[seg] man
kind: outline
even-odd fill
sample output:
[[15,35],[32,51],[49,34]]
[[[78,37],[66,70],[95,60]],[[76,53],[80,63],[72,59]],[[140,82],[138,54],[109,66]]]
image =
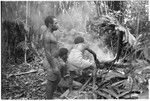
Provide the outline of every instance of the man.
[[81,37],[77,37],[74,41],[75,44],[73,48],[72,48],[68,57],[68,63],[72,65],[73,66],[72,68],[68,68],[71,69],[73,69],[73,67],[74,67],[74,71],[75,69],[79,70],[82,70],[91,66],[95,66],[94,60],[86,59],[85,60],[83,55],[85,50],[89,51],[90,50],[92,49],[88,49],[90,48],[85,44],[84,40],[85,39]]
[[68,67],[69,67],[68,69],[70,73],[70,81],[69,83],[70,87],[69,89],[71,93],[73,89],[73,75],[75,74],[80,75],[82,74],[82,70],[86,69],[87,68],[93,66],[91,67],[95,67],[95,63],[94,60],[86,59],[84,57],[84,53],[86,49],[88,51],[94,53],[88,46],[84,41],[84,38],[80,37],[76,37],[78,38],[75,38],[74,43],[75,44],[73,48],[71,50],[69,55],[68,56],[68,60],[67,58],[68,62]]
[[58,28],[57,19],[53,16],[47,16],[45,20],[45,24],[47,28],[43,36],[43,43],[46,57],[44,61],[44,66],[46,67],[47,71],[47,81],[48,81],[46,89],[46,99],[51,99],[53,98],[53,94],[56,89],[57,86],[61,78],[60,68],[59,67],[57,58],[56,58],[59,51],[59,49],[58,42],[53,34],[53,32],[57,30]]

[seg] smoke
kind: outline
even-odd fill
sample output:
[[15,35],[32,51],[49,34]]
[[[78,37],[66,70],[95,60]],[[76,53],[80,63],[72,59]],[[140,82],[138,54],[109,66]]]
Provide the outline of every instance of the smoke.
[[109,61],[114,59],[114,56],[112,52],[105,47],[101,47],[101,49],[98,44],[99,43],[92,43],[91,47],[90,47],[97,55],[98,60],[102,62],[103,61]]
[[95,12],[91,9],[95,9],[93,8],[93,4],[88,3],[85,1],[86,2],[82,2],[78,5],[75,5],[70,8],[71,9],[66,10],[64,9],[62,13],[58,16],[58,20],[59,18],[60,23],[63,27],[65,29],[68,31],[71,31],[72,29],[77,30],[82,32],[86,32],[86,23],[89,19],[91,13],[91,15]]
[[[103,59],[108,60],[113,58],[113,57],[110,51],[106,52],[102,49],[104,48],[102,46],[101,48],[97,45],[101,42],[99,41],[95,42],[91,41],[94,39],[91,37],[91,33],[87,33],[86,30],[86,25],[88,20],[96,15],[95,6],[95,4],[91,1],[92,2],[82,1],[80,2],[77,3],[79,4],[75,4],[71,6],[67,9],[61,8],[61,11],[59,11],[56,17],[57,17],[60,25],[63,32],[58,31],[57,33],[56,31],[56,35],[58,35],[58,38],[60,42],[62,39],[66,47],[70,47],[73,46],[69,43],[72,43],[73,45],[73,40],[74,40],[76,36],[80,35],[82,36],[92,44],[91,47],[97,53],[99,60]],[[5,18],[6,14],[7,16],[11,16],[10,15],[9,12],[6,12],[7,11],[11,11],[12,10],[10,13],[17,14],[16,16],[12,16],[15,21],[16,19],[16,18],[24,21],[26,20],[28,21],[28,25],[33,27],[36,33],[34,34],[39,34],[39,35],[43,34],[38,30],[46,29],[41,25],[44,25],[44,19],[49,15],[55,15],[55,10],[56,12],[58,8],[54,7],[54,3],[59,3],[61,2],[47,1],[49,2],[45,1],[30,1],[26,2],[18,1],[19,2],[11,3],[12,2],[8,3],[13,5],[10,6],[16,6],[16,9],[14,9],[10,7],[6,9],[5,13],[2,18]],[[27,19],[26,17],[26,9],[28,9]],[[3,11],[4,13],[5,7],[3,7]],[[27,8],[27,4],[28,2],[28,6]],[[75,1],[74,3],[76,3]],[[2,5],[4,6],[6,5]]]
[[103,42],[99,42],[102,40],[92,41],[94,40],[91,34],[86,32],[86,23],[90,18],[94,17],[95,13],[95,9],[93,4],[91,3],[84,2],[82,3],[78,6],[74,6],[70,9],[67,11],[62,12],[58,17],[60,23],[64,30],[66,30],[67,36],[66,40],[65,41],[69,40],[69,42],[65,42],[65,46],[68,47],[72,46],[68,43],[72,43],[74,42],[70,42],[74,40],[76,36],[80,35],[80,36],[84,37],[85,40],[87,40],[87,42],[90,46],[91,49],[96,53],[99,60],[100,61],[109,61],[114,59],[114,56],[112,52],[105,47],[103,46],[99,47],[101,46],[99,44]]

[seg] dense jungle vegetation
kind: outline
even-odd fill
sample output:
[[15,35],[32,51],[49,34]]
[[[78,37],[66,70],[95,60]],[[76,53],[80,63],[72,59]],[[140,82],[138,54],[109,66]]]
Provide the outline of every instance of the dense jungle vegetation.
[[[91,86],[93,82],[90,78],[84,78],[86,82],[81,82],[84,86],[80,89],[80,93],[75,92],[67,96],[64,93],[66,89],[64,89],[61,91],[58,89],[55,93],[55,98],[58,99],[63,96],[63,98],[68,99],[147,99],[149,94],[148,83],[150,76],[150,23],[148,20],[148,0],[138,0],[116,1],[104,1],[100,0],[100,1],[35,1],[17,1],[13,2],[9,1],[1,1],[1,93],[2,99],[45,99],[45,94],[46,74],[43,65],[43,60],[45,56],[42,43],[42,36],[45,29],[44,23],[44,19],[49,15],[55,15],[61,27],[62,28],[54,33],[57,39],[61,42],[60,47],[65,47],[70,50],[73,44],[73,41],[76,36],[83,36],[87,42],[96,54],[98,59],[102,63],[108,61],[114,58],[117,52],[117,36],[111,33],[110,32],[114,26],[118,26],[115,28],[121,28],[125,29],[124,43],[128,43],[122,45],[122,51],[120,54],[120,58],[118,62],[114,63],[114,67],[108,64],[102,64],[102,67],[96,69],[97,73],[95,88]],[[91,58],[93,56],[86,56]],[[112,69],[105,69],[107,68],[114,68]]]

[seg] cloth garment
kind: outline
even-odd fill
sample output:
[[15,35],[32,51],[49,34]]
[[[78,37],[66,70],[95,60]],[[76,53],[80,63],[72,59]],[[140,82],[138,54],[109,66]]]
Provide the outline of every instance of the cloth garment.
[[72,71],[77,69],[81,69],[81,70],[85,68],[89,67],[94,64],[94,61],[93,61],[89,59],[84,59],[83,56],[84,51],[87,46],[85,44],[81,43],[80,44],[76,44],[71,50],[69,55],[68,58],[69,69]]

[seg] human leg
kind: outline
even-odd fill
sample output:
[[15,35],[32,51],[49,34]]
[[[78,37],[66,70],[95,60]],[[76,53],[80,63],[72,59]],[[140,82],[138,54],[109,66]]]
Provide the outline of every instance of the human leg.
[[46,92],[46,99],[53,99],[53,96],[56,89],[60,80],[60,77],[58,73],[54,73],[54,71],[49,71],[47,75],[47,79]]

